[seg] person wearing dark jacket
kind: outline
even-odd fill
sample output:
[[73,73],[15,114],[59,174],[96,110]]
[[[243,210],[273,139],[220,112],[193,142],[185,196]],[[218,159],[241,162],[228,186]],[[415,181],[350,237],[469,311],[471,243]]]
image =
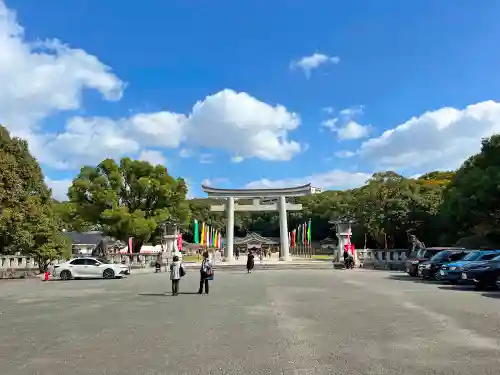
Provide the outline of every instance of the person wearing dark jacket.
[[250,273],[252,269],[253,271],[254,265],[254,256],[251,251],[250,253],[249,251],[247,261],[246,267],[247,265],[247,272]]
[[209,279],[213,274],[212,264],[209,258],[209,253],[204,251],[203,255],[203,259],[200,270],[200,282],[198,294],[203,294],[203,287],[205,287],[205,293],[209,295]]
[[343,255],[344,261],[344,265],[347,270],[349,267],[349,254],[347,250],[348,249],[345,249]]

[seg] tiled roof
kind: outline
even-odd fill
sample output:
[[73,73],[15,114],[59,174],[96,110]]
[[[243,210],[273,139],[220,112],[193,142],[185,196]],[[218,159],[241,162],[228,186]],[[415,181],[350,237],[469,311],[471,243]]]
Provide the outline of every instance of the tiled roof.
[[279,244],[279,238],[277,242],[275,239],[261,236],[255,233],[250,233],[245,237],[235,237],[234,242],[236,244],[260,243],[269,244],[275,244],[275,245]]
[[96,245],[105,237],[99,232],[65,232],[64,234],[71,239],[72,243],[75,244]]

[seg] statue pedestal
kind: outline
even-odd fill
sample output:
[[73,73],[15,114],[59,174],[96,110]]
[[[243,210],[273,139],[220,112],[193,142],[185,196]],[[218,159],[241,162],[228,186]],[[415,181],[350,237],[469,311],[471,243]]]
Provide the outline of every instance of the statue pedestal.
[[166,248],[167,258],[173,258],[173,256],[178,256],[182,260],[182,253],[179,251],[178,246],[179,231],[176,225],[167,225],[165,233],[163,236],[163,240],[165,244]]

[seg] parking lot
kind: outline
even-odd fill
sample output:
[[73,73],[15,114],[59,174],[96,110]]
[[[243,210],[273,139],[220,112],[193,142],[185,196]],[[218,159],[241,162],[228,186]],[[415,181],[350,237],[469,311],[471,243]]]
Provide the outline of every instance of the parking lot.
[[0,370],[5,375],[52,374],[281,374],[500,374],[500,292],[478,292],[468,287],[456,287],[412,279],[402,272],[358,270],[289,270],[257,271],[251,274],[241,271],[221,271],[217,273],[209,296],[196,295],[198,274],[192,270],[181,282],[181,295],[174,298],[164,293],[171,288],[167,274],[133,275],[125,280],[95,280],[42,282],[37,280],[1,282],[0,288]]

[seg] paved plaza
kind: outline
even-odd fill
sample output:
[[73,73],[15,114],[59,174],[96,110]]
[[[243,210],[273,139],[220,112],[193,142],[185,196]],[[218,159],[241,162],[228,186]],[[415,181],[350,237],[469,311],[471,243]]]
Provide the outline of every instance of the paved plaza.
[[482,374],[500,374],[500,293],[467,291],[437,284],[411,281],[402,273],[362,270],[289,270],[257,271],[251,274],[232,270],[218,272],[209,296],[193,294],[197,289],[198,275],[193,269],[181,282],[181,295],[174,298],[163,293],[171,287],[167,274],[150,274],[136,275],[124,280],[100,280],[63,282],[9,281],[0,283],[0,371],[1,375],[160,374],[248,374],[302,374],[398,374]]

